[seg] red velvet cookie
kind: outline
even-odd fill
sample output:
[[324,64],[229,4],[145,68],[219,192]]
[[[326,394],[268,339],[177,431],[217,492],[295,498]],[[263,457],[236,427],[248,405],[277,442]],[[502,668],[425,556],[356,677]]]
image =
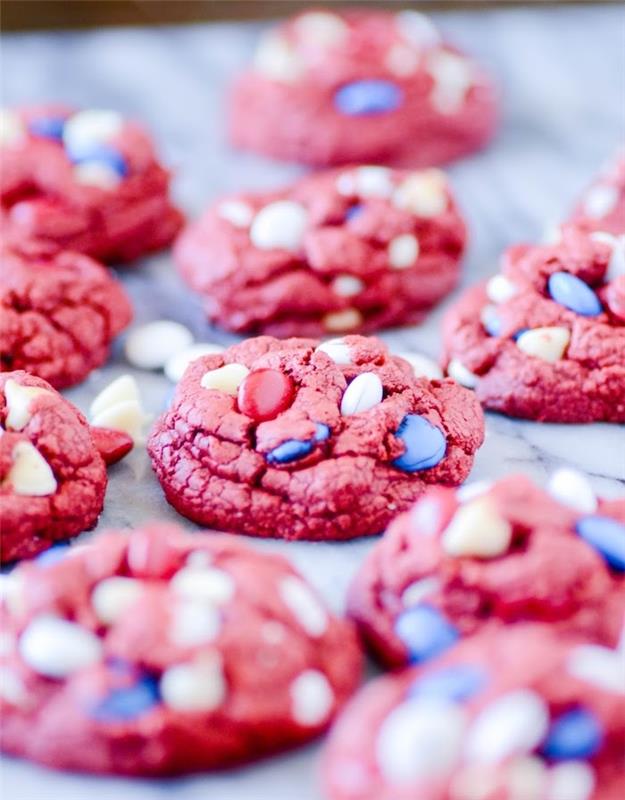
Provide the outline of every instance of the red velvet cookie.
[[350,588],[348,607],[366,642],[379,660],[389,667],[428,660],[460,639],[486,628],[527,621],[547,622],[561,631],[572,631],[613,647],[617,642],[625,620],[625,501],[597,500],[583,478],[563,472],[554,477],[554,494],[563,498],[563,489],[578,508],[567,505],[519,475],[503,479],[491,486],[467,485],[459,490],[431,488],[410,512],[399,517],[369,554]]
[[443,323],[444,359],[448,374],[464,385],[475,389],[477,396],[486,408],[517,417],[556,422],[625,421],[625,240],[606,233],[589,233],[577,224],[562,225],[559,242],[537,246],[520,245],[509,248],[503,257],[502,271],[487,282],[470,288],[447,313]]
[[348,706],[331,734],[324,762],[324,777],[329,800],[619,800],[625,792],[625,776],[622,763],[625,741],[624,654],[574,638],[562,638],[547,626],[526,625],[473,636],[424,668],[412,668],[379,679],[368,685]]
[[389,326],[416,322],[456,284],[466,236],[465,226],[452,197],[445,176],[440,171],[405,172],[382,167],[363,166],[325,172],[306,178],[281,191],[241,195],[219,201],[183,233],[175,248],[176,263],[184,279],[203,297],[208,318],[228,330],[256,333],[263,332],[282,337],[294,335],[317,336],[333,332],[370,332]]
[[1,562],[6,562],[33,555],[51,546],[55,540],[67,538],[94,527],[102,509],[107,481],[105,465],[87,422],[81,413],[43,380],[21,371],[0,374],[0,528],[2,532]]
[[128,325],[133,315],[130,302],[121,284],[113,278],[106,268],[88,257],[75,252],[59,250],[53,243],[14,240],[3,244],[0,250],[0,269],[2,276],[0,287],[0,372],[23,369],[48,381],[57,388],[65,388],[81,381],[93,370],[107,360],[112,339]]
[[599,176],[586,191],[574,212],[572,219],[575,223],[590,231],[604,232],[614,235],[625,234],[625,150],[622,150],[609,162]]
[[137,123],[125,121],[118,112],[93,110],[75,111],[65,106],[47,105],[2,112],[0,152],[3,162],[0,192],[4,227],[23,238],[36,238],[53,242],[65,249],[75,250],[106,261],[126,262],[169,245],[181,226],[182,216],[169,199],[169,173],[158,163],[150,137]]
[[408,361],[391,355],[378,339],[352,336],[323,343],[300,339],[281,341],[267,337],[253,338],[219,353],[194,360],[179,384],[170,409],[157,420],[148,444],[154,468],[170,503],[183,515],[208,527],[266,537],[319,540],[346,539],[377,533],[432,483],[456,485],[468,476],[475,452],[483,441],[483,417],[473,396],[452,381],[417,377]]
[[156,776],[218,768],[245,761],[310,740],[323,730],[360,681],[361,656],[351,624],[330,614],[315,593],[283,557],[258,553],[228,537],[183,534],[177,527],[151,523],[135,531],[108,532],[57,557],[56,551],[20,567],[8,577],[2,611],[6,639],[2,657],[3,751],[58,768],[93,772]]
[[481,148],[492,136],[497,125],[498,100],[492,79],[479,65],[442,40],[429,18],[412,10],[395,13],[370,10],[314,11],[301,13],[263,36],[252,65],[238,80],[232,90],[230,113],[231,138],[235,145],[280,158],[318,165],[331,165],[355,162],[403,163],[415,167],[443,163]]

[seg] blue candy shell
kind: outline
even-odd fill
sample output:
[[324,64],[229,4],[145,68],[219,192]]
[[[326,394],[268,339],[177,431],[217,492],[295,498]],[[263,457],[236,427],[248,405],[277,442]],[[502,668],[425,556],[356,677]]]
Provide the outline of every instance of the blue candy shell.
[[118,151],[111,147],[103,145],[97,145],[86,149],[74,150],[66,150],[71,161],[76,164],[91,162],[101,163],[106,165],[116,172],[121,177],[125,177],[128,173],[128,167],[125,159]]
[[485,670],[475,665],[469,664],[456,664],[438,670],[416,681],[409,691],[409,696],[428,696],[446,699],[457,702],[461,702],[468,699],[483,689],[487,684],[489,679]]
[[57,544],[39,554],[36,558],[36,562],[37,566],[45,568],[61,561],[66,557],[70,549],[69,544]]
[[345,220],[350,221],[355,218],[362,213],[363,209],[363,204],[354,204],[349,207],[345,213]]
[[331,431],[329,426],[323,423],[315,423],[316,432],[314,438],[316,442],[319,442],[327,440],[330,437]]
[[282,464],[291,462],[302,458],[309,454],[313,449],[314,445],[314,440],[301,441],[303,440],[290,439],[284,442],[266,454],[266,459],[269,464],[273,463]]
[[544,755],[554,760],[571,759],[584,759],[593,756],[600,748],[603,738],[603,732],[601,724],[594,714],[588,710],[580,707],[565,713],[555,719],[552,724],[541,749]]
[[28,124],[28,128],[31,133],[36,136],[56,140],[62,140],[65,122],[65,118],[57,117],[43,117],[31,120]]
[[346,84],[337,90],[334,96],[334,104],[339,112],[348,116],[355,116],[378,115],[392,112],[399,108],[403,101],[403,91],[391,81],[379,79],[363,79]]
[[581,279],[567,272],[556,272],[551,275],[548,281],[548,290],[553,300],[576,313],[585,316],[596,316],[602,312],[602,305],[596,293]]
[[611,567],[620,572],[625,571],[625,525],[612,518],[599,515],[592,515],[581,518],[576,524],[576,530],[580,537],[597,550]]
[[437,465],[445,456],[447,444],[445,437],[441,430],[429,422],[426,418],[416,414],[408,414],[403,419],[395,434],[404,444],[406,451],[392,462],[393,466],[407,472],[414,472],[430,468]]
[[115,722],[133,719],[147,712],[160,702],[160,696],[156,680],[149,675],[138,679],[135,684],[128,687],[112,689],[106,697],[92,710],[91,715],[94,719],[103,722]]
[[412,662],[423,662],[444,651],[456,642],[459,637],[458,630],[437,610],[428,604],[421,604],[401,612],[395,623],[395,631],[397,635],[407,648]]

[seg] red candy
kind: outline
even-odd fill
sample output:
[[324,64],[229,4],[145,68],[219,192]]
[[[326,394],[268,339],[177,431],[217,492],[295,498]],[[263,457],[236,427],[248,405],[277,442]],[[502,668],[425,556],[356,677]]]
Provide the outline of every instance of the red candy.
[[133,440],[129,435],[123,432],[106,428],[98,427],[91,427],[91,433],[94,444],[108,467],[117,462],[127,455],[133,447]]
[[266,421],[274,418],[280,413],[290,407],[293,401],[295,390],[294,382],[289,376],[277,370],[267,368],[254,371],[248,374],[239,387],[238,394],[238,408],[244,414],[259,422]]

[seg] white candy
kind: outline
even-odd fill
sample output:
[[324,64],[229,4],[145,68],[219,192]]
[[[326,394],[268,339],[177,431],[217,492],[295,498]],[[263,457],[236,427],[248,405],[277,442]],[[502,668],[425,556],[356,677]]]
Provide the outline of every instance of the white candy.
[[57,488],[57,482],[50,466],[43,456],[32,443],[23,440],[16,443],[12,451],[12,464],[2,484],[10,486],[16,495],[38,497],[54,494]]
[[169,640],[178,647],[191,647],[205,644],[214,640],[220,631],[221,623],[219,612],[214,606],[195,600],[186,599],[175,605],[169,630]]
[[103,389],[93,400],[90,406],[89,411],[90,417],[94,417],[111,408],[120,403],[131,402],[140,403],[140,396],[137,382],[133,376],[125,374],[114,380]]
[[132,578],[121,576],[112,576],[101,581],[94,587],[91,597],[91,602],[98,619],[105,624],[109,625],[117,621],[138,598],[143,593],[143,585],[141,581]]
[[26,386],[18,383],[12,379],[8,379],[5,384],[4,390],[7,410],[8,412],[5,421],[6,428],[11,430],[20,431],[27,425],[31,418],[30,407],[32,400],[37,397],[43,395],[52,395],[49,391],[40,387]]
[[119,134],[123,126],[123,118],[118,112],[107,110],[84,110],[73,115],[66,121],[63,130],[63,140],[66,148],[73,153],[79,153],[92,148],[93,146],[107,142]]
[[203,388],[221,391],[231,395],[236,396],[240,385],[249,373],[248,368],[241,364],[235,363],[231,363],[205,373],[201,379],[200,384]]
[[412,583],[403,590],[401,597],[401,602],[403,607],[408,608],[414,607],[420,603],[428,596],[439,590],[441,586],[440,580],[432,575]]
[[325,315],[322,320],[322,324],[327,331],[334,332],[348,331],[359,327],[363,321],[362,314],[356,308],[350,308],[342,311],[332,312]]
[[90,407],[90,421],[92,425],[121,431],[129,434],[135,443],[140,442],[142,438],[142,427],[147,418],[141,403],[137,381],[131,375],[123,375],[113,381],[102,390],[94,399]]
[[543,800],[547,781],[547,769],[543,761],[535,756],[524,756],[516,759],[509,764],[507,769],[506,782],[508,793],[508,800]]
[[166,363],[164,369],[165,374],[168,379],[175,383],[180,381],[190,363],[203,356],[218,354],[223,352],[224,348],[219,345],[211,343],[197,343],[192,345],[188,348],[171,356]]
[[381,380],[375,373],[369,372],[365,372],[355,377],[347,387],[343,395],[341,403],[341,415],[346,416],[367,411],[380,403],[383,397],[383,386]]
[[327,355],[337,364],[342,365],[347,365],[352,363],[349,345],[342,338],[337,338],[335,339],[331,339],[321,343],[316,349],[316,351],[324,352]]
[[73,176],[75,181],[81,185],[92,186],[107,191],[113,190],[118,186],[122,179],[119,173],[111,166],[100,162],[91,161],[77,164],[73,167]]
[[611,255],[605,275],[605,281],[610,282],[620,276],[625,275],[625,235],[615,236],[605,232],[596,232],[590,235],[593,240],[601,242],[607,245],[611,248]]
[[92,632],[80,625],[53,615],[40,615],[31,621],[20,637],[18,646],[21,657],[36,672],[49,678],[63,678],[98,661],[102,654],[102,646],[99,638]]
[[304,71],[304,64],[288,41],[278,33],[270,32],[262,37],[254,58],[254,65],[257,70],[267,77],[274,80],[288,83],[296,81]]
[[402,351],[394,354],[409,362],[412,367],[416,377],[426,377],[431,380],[439,380],[443,378],[443,372],[439,365],[433,360],[421,354]]
[[380,770],[386,781],[392,784],[406,784],[413,781],[432,779],[445,774],[456,764],[459,755],[466,724],[464,712],[458,705],[440,700],[422,698],[408,701],[395,708],[386,718],[380,727],[376,744],[376,755]]
[[440,42],[440,36],[434,24],[429,17],[422,13],[412,10],[404,10],[399,12],[395,16],[395,23],[398,30],[402,36],[416,48],[432,47]]
[[576,647],[570,655],[567,666],[569,672],[577,678],[599,687],[606,691],[625,695],[625,650],[613,650],[598,645],[584,644]]
[[199,600],[220,605],[228,602],[234,595],[236,587],[233,578],[223,570],[211,567],[205,567],[187,566],[178,571],[171,579],[171,588],[178,593]]
[[411,234],[402,234],[392,239],[388,246],[388,257],[390,266],[394,269],[400,270],[412,267],[415,263],[419,254],[419,243],[416,237]]
[[321,724],[328,718],[334,703],[334,693],[325,675],[317,670],[309,669],[301,673],[290,685],[291,706],[293,719],[301,726],[315,726]]
[[593,514],[597,508],[597,498],[588,480],[578,471],[568,468],[560,468],[551,477],[547,487],[550,494],[559,502],[585,514]]
[[460,110],[463,105],[467,91],[474,81],[474,71],[471,62],[457,54],[442,50],[437,50],[432,53],[428,59],[427,66],[430,74],[434,81],[434,85],[431,95],[432,102],[439,112],[446,114],[453,114]]
[[517,347],[528,355],[536,357],[549,363],[555,363],[563,357],[570,340],[570,332],[564,327],[539,327],[522,333],[516,340]]
[[27,133],[25,125],[17,114],[7,109],[0,109],[0,145],[10,147],[18,144],[25,139]]
[[328,619],[326,611],[321,603],[302,580],[294,576],[289,576],[282,580],[279,587],[279,593],[284,603],[309,635],[316,637],[323,635],[328,625]]
[[343,297],[350,297],[359,294],[366,287],[362,280],[354,276],[348,275],[340,275],[335,278],[332,283],[331,286],[332,291],[337,295]]
[[500,516],[491,499],[487,496],[481,496],[459,507],[443,534],[441,543],[445,552],[454,557],[465,557],[492,558],[504,553],[509,549],[512,533],[512,528],[508,521]]
[[550,780],[545,800],[590,800],[594,792],[596,781],[594,770],[587,762],[570,760],[554,765],[549,772]]
[[310,43],[323,47],[335,46],[341,43],[346,37],[348,33],[348,28],[341,18],[332,13],[323,11],[312,11],[299,16],[294,23],[294,27],[298,35]]
[[466,737],[465,748],[466,758],[471,761],[491,763],[499,762],[514,755],[530,752],[543,740],[549,725],[549,711],[545,703],[539,695],[528,689],[521,689],[507,693],[486,707],[474,721]]
[[600,184],[591,188],[588,192],[584,201],[584,210],[587,215],[593,218],[600,218],[605,216],[612,212],[617,204],[619,195],[617,187],[613,185],[604,184]]
[[385,57],[385,64],[391,73],[399,77],[405,77],[413,74],[417,69],[419,62],[419,53],[410,47],[399,43],[394,43],[388,51]]
[[279,200],[264,206],[255,216],[251,225],[249,233],[250,240],[254,246],[262,250],[281,249],[296,252],[300,250],[308,221],[308,212],[302,205],[296,202],[287,200]]
[[217,209],[218,216],[227,221],[237,228],[248,228],[251,223],[254,216],[253,208],[248,204],[242,201],[232,200],[221,202]]
[[461,385],[467,388],[473,389],[476,388],[479,382],[479,377],[462,364],[458,359],[452,358],[447,367],[447,371],[448,375]]
[[164,703],[177,711],[190,712],[210,711],[216,709],[223,701],[226,695],[226,686],[223,674],[221,659],[217,653],[210,653],[198,658],[192,662],[174,665],[165,670],[160,681],[160,692]]
[[393,202],[396,207],[410,212],[415,215],[428,218],[440,215],[447,209],[448,199],[446,190],[447,182],[443,173],[435,168],[410,174],[395,190],[393,194]]
[[336,186],[339,193],[346,196],[357,195],[364,197],[380,197],[384,198],[390,196],[393,190],[392,172],[389,168],[378,166],[362,166],[351,171],[342,173],[337,179]]
[[485,329],[489,331],[497,328],[499,321],[496,306],[492,304],[487,304],[480,310],[480,320]]
[[498,304],[506,302],[512,298],[519,290],[512,281],[502,274],[497,274],[490,278],[486,285],[486,293],[488,297],[493,303]]
[[157,320],[136,328],[129,333],[125,345],[125,353],[128,360],[134,367],[147,370],[162,369],[170,357],[188,348],[193,342],[193,336],[189,329],[179,323],[168,320]]

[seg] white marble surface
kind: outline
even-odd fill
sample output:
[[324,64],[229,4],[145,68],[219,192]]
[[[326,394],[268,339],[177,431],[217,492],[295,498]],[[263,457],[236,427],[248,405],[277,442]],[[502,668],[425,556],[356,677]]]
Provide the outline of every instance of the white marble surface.
[[[472,237],[463,279],[464,286],[493,271],[500,251],[509,243],[538,238],[548,223],[563,216],[594,171],[622,138],[625,127],[623,26],[624,8],[596,6],[554,9],[534,8],[441,14],[438,21],[451,38],[482,58],[502,79],[504,102],[503,127],[492,148],[451,168],[452,181],[469,223]],[[227,81],[248,58],[258,26],[196,26],[184,28],[124,29],[95,32],[13,35],[3,37],[3,100],[6,104],[55,99],[93,107],[114,107],[143,118],[153,128],[170,163],[177,169],[176,195],[191,216],[223,191],[278,185],[300,170],[229,150],[220,113]],[[212,798],[228,800],[319,800],[317,744],[294,753],[229,773],[158,782],[116,780],[59,774],[7,758],[3,761],[0,786],[8,800],[102,800],[118,796],[131,800]],[[585,470],[597,490],[611,496],[624,493],[625,433],[622,427],[541,425],[488,414],[486,443],[477,456],[471,480],[523,471],[542,481],[554,468],[566,464]],[[233,338],[210,329],[203,321],[199,306],[177,279],[165,254],[121,275],[135,302],[137,322],[166,316],[188,324],[200,339],[228,342]],[[107,502],[100,526],[136,524],[154,516],[183,521],[166,504],[141,449],[111,470]],[[363,540],[345,544],[291,544],[251,541],[252,546],[285,552],[338,610],[342,606],[345,586],[372,542]],[[384,338],[399,349],[419,349],[436,357],[441,308],[420,327],[385,333]],[[67,395],[85,410],[95,393],[115,376],[129,370],[118,350],[111,364]],[[158,413],[172,387],[158,374],[137,373],[148,410]]]

